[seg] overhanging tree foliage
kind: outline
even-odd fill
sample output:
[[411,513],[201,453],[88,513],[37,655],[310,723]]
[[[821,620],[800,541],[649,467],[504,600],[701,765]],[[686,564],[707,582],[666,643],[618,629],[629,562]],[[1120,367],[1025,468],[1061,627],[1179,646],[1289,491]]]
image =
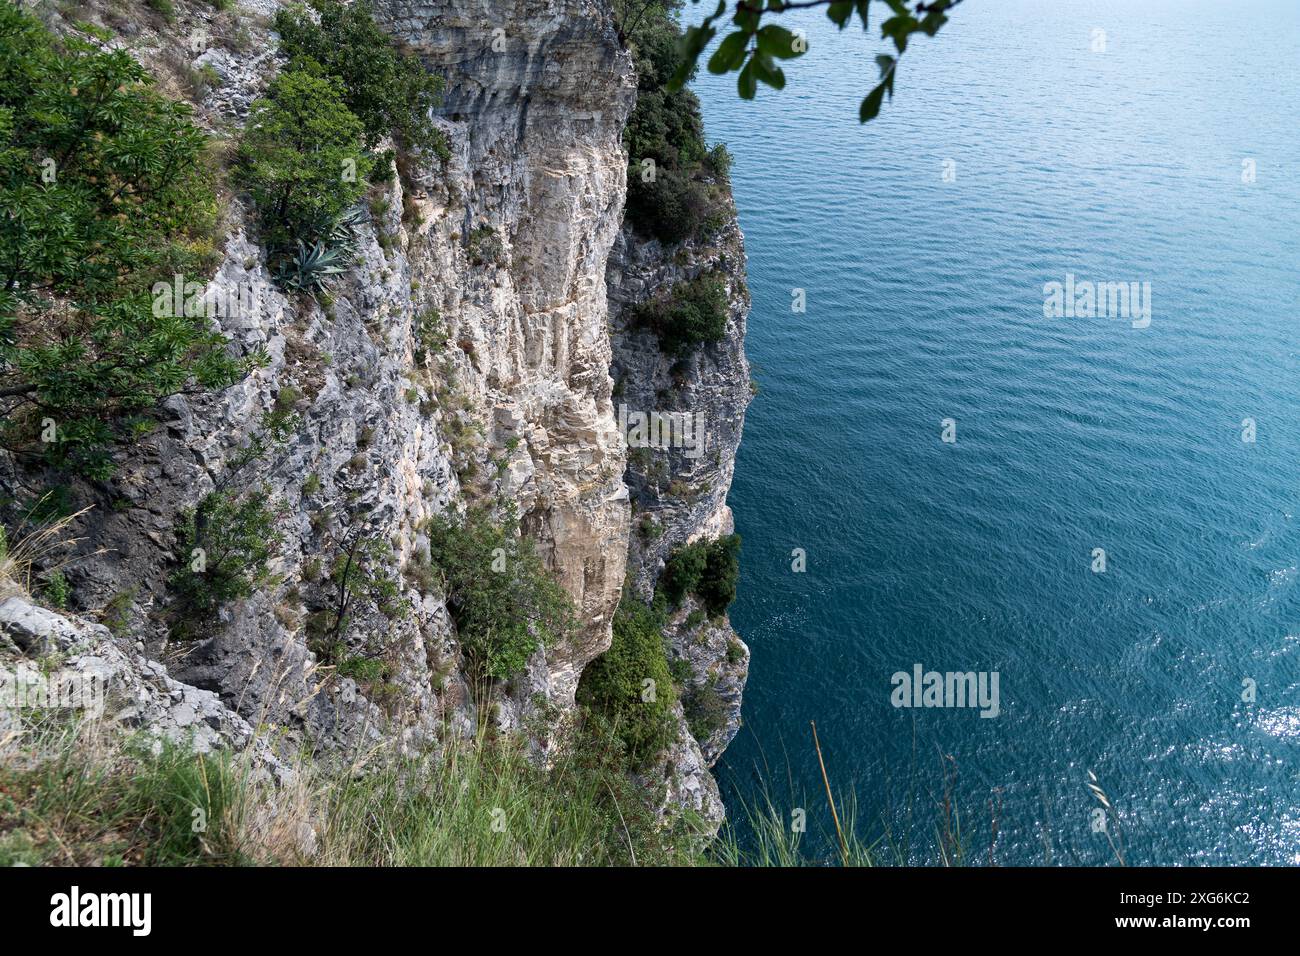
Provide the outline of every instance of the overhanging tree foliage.
[[[672,79],[669,88],[679,88],[695,74],[699,59],[719,32],[717,24],[730,12],[733,29],[722,38],[707,62],[708,71],[717,74],[736,72],[738,93],[742,98],[753,99],[759,82],[778,90],[785,87],[785,75],[777,61],[796,58],[808,49],[805,40],[784,26],[764,21],[781,14],[817,8],[824,9],[827,17],[843,31],[856,15],[864,31],[869,29],[869,11],[873,0],[792,0],[718,0],[716,9],[699,24],[688,28],[683,41],[684,60]],[[886,94],[892,99],[897,65],[915,33],[933,37],[948,20],[947,13],[963,0],[878,0],[890,13],[880,24],[881,37],[892,42],[895,53],[876,56],[879,79],[859,105],[860,123],[877,117]]]

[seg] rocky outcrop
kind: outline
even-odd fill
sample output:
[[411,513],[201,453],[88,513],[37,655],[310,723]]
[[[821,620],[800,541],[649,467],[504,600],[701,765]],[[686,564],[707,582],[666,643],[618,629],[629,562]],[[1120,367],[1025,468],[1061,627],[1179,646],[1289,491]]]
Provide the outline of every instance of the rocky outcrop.
[[534,537],[578,607],[583,630],[570,645],[549,650],[514,697],[521,706],[536,693],[570,708],[581,669],[609,646],[611,621],[624,577],[628,514],[627,492],[623,485],[624,447],[613,418],[604,266],[621,222],[626,160],[620,143],[635,91],[630,57],[619,47],[606,5],[588,0],[490,2],[386,0],[376,8],[394,34],[448,80],[442,109],[454,149],[444,188],[413,199],[425,224],[412,277],[419,285],[416,301],[445,315],[456,351],[454,372],[481,414],[490,458],[507,457],[500,492],[516,502],[525,531]]
[[[633,532],[628,555],[634,589],[645,600],[650,600],[669,554],[683,545],[732,533],[734,526],[727,502],[746,408],[752,396],[749,369],[743,349],[749,298],[745,283],[743,239],[733,213],[725,226],[709,241],[690,241],[667,253],[658,241],[641,239],[630,226],[623,228],[608,265],[617,401],[625,417],[649,413],[689,415],[701,442],[668,442],[666,447],[630,448],[626,479],[633,502]],[[668,799],[694,807],[707,817],[721,805],[708,770],[739,730],[741,697],[749,666],[749,650],[724,616],[711,621],[690,596],[672,614],[665,636],[671,660],[684,663],[683,708],[678,744],[667,760],[678,771]],[[652,296],[664,296],[675,284],[708,273],[722,277],[728,290],[729,314],[723,337],[683,356],[663,353],[654,333],[633,322],[634,307]]]
[[19,740],[18,719],[24,708],[50,701],[74,707],[109,726],[191,746],[199,754],[218,749],[249,750],[254,772],[283,782],[291,772],[254,733],[251,724],[223,704],[218,696],[174,680],[163,665],[144,656],[140,647],[118,640],[104,627],[50,611],[33,603],[26,595],[14,594],[0,602],[0,757],[10,741]]

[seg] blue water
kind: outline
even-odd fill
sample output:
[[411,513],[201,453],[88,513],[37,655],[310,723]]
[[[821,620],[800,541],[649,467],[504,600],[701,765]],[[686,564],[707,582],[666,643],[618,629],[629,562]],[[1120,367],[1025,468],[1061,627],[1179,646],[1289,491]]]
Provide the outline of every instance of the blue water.
[[[1300,5],[1294,1],[968,0],[937,39],[917,41],[902,63],[895,100],[866,128],[855,120],[879,51],[856,28],[839,35],[819,11],[790,17],[809,31],[810,53],[787,67],[788,89],[739,102],[731,79],[700,76],[708,133],[735,153],[734,192],[747,242],[753,305],[747,346],[762,392],[750,409],[731,498],[744,544],[741,590],[731,618],[754,650],[742,728],[719,774],[732,813],[766,787],[780,805],[807,805],[815,843],[826,809],[808,722],[816,719],[833,786],[856,791],[859,828],[911,861],[935,861],[934,819],[949,776],[970,863],[1114,863],[1106,837],[1092,831],[1091,770],[1117,810],[1123,855],[1130,864],[1300,863],[1300,199]],[[984,720],[974,710],[893,708],[890,677],[917,664],[939,671],[998,671],[1002,715]],[[1109,318],[1043,318],[1043,284],[1066,277],[1152,283],[1151,327]],[[792,549],[806,549],[807,573],[791,572]],[[791,312],[793,288],[806,289],[807,313]],[[940,441],[944,418],[956,419],[957,442]],[[1093,548],[1106,549],[1106,572],[1091,572]],[[1257,422],[1257,442],[1242,442],[1242,419]],[[1106,52],[1090,50],[1094,28],[1106,30]],[[1242,183],[1244,158],[1254,158],[1258,180]],[[1241,699],[1247,677],[1258,687],[1254,704]],[[955,181],[943,181],[944,160],[955,160]]]

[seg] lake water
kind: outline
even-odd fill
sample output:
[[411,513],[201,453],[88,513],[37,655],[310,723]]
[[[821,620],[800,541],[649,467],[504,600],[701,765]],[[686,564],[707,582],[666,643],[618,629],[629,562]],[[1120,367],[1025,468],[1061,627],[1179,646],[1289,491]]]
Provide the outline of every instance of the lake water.
[[[1108,840],[1095,831],[1089,770],[1111,799],[1129,864],[1300,863],[1300,103],[1300,5],[1291,0],[1238,2],[969,0],[938,37],[909,48],[881,119],[860,127],[856,105],[874,80],[876,47],[856,26],[839,34],[819,10],[779,21],[808,28],[810,53],[786,66],[788,89],[738,101],[733,78],[699,77],[708,133],[735,153],[734,192],[747,242],[753,305],[747,346],[762,392],[750,409],[731,499],[744,542],[741,589],[731,619],[754,650],[741,732],[719,768],[731,812],[766,788],[781,805],[804,804],[818,831],[826,806],[808,723],[816,720],[833,786],[855,791],[864,835],[891,834],[906,859],[934,861],[934,814],[949,776],[972,863],[1112,863]],[[891,705],[891,674],[924,670],[998,672],[1000,713]],[[1044,284],[1077,280],[1150,283],[1150,318],[1044,317]],[[807,552],[806,573],[791,571],[793,549]],[[796,288],[806,293],[806,312],[791,311]]]

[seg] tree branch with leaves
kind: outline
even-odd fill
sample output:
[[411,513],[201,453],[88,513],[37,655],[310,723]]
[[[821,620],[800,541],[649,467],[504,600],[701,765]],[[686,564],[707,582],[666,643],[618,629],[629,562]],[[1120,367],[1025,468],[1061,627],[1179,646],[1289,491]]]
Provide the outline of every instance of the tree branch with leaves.
[[[684,61],[670,82],[670,88],[679,88],[694,76],[700,59],[719,32],[719,25],[729,13],[733,29],[722,38],[705,65],[712,74],[737,73],[737,90],[742,99],[753,99],[760,82],[777,90],[785,88],[785,74],[777,62],[797,58],[808,50],[805,37],[769,20],[774,16],[821,7],[829,19],[842,31],[857,17],[864,31],[869,30],[869,13],[873,0],[765,0],[718,1],[716,9],[699,24],[687,28],[683,41]],[[880,22],[880,36],[892,42],[894,53],[877,55],[878,80],[862,101],[859,110],[859,122],[868,122],[878,115],[886,95],[892,100],[898,64],[914,34],[934,37],[949,19],[947,14],[963,0],[877,0],[891,14]]]

